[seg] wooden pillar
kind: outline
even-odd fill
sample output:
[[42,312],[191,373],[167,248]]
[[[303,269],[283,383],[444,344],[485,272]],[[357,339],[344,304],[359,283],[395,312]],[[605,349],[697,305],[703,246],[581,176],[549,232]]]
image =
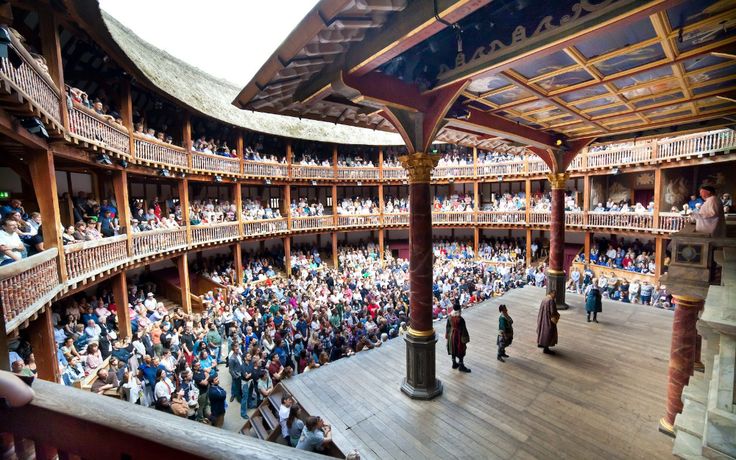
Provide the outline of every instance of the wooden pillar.
[[187,254],[185,253],[176,257],[176,261],[179,275],[179,284],[181,292],[181,304],[182,308],[186,314],[192,314],[192,308],[190,294],[190,282],[189,275]]
[[[383,172],[383,160],[384,162],[383,148],[379,146],[379,152],[378,150],[379,155],[378,164],[379,174],[379,178],[382,188]],[[382,204],[381,206],[381,213],[382,211]]]
[[116,205],[118,212],[116,217],[118,217],[121,229],[127,236],[127,245],[128,257],[132,256],[132,232],[130,228],[130,205],[127,175],[127,171],[123,170],[113,172],[113,186]]
[[333,226],[336,227],[338,226],[337,200],[337,187],[334,183],[332,186],[331,194],[332,193],[332,208],[333,220]]
[[[0,370],[11,371],[11,364],[9,361],[9,353],[8,340],[6,331],[6,327],[4,314],[0,314]],[[0,6],[0,11],[2,11],[2,6]]]
[[292,178],[292,171],[293,155],[293,151],[292,144],[290,140],[287,140],[286,145],[286,150],[287,170],[288,178]]
[[333,266],[336,270],[338,267],[339,260],[338,255],[338,243],[337,232],[331,232],[332,253],[333,265]]
[[[473,181],[474,204],[473,210],[474,216],[474,221],[477,225],[478,221],[479,203],[479,182],[477,179]],[[474,155],[476,151],[474,147]]]
[[284,255],[284,259],[285,269],[287,276],[291,276],[292,272],[291,263],[291,237],[288,236],[283,238]]
[[59,249],[59,272],[61,283],[66,282],[67,278],[63,247],[59,225],[61,218],[60,213],[53,155],[51,150],[29,153],[29,170],[40,213],[43,219],[43,226],[44,248],[49,249],[55,247]]
[[181,207],[182,219],[186,227],[187,239],[187,244],[191,246],[192,239],[191,226],[190,222],[189,209],[189,196],[188,179],[184,178],[177,181],[180,205]]
[[337,144],[333,144],[332,154],[333,170],[333,178],[337,179],[338,175],[338,171],[337,173],[338,167],[337,165],[338,161],[338,149]]
[[117,306],[117,313],[119,336],[120,339],[132,336],[132,332],[128,300],[127,279],[124,271],[113,277],[112,281],[113,285],[112,289],[114,301]]
[[190,154],[193,146],[192,143],[192,137],[191,114],[187,111],[183,112],[182,127],[182,146],[186,149],[188,154]]
[[242,207],[242,190],[241,183],[237,182],[233,184],[234,202],[236,209],[236,213],[238,225],[238,231],[241,238],[244,234],[243,222]]
[[236,149],[237,157],[239,161],[239,171],[241,175],[244,174],[244,163],[245,159],[244,152],[244,138],[242,129],[237,129],[236,145]]
[[[478,162],[478,154],[477,147],[473,146],[473,176],[477,178]],[[477,199],[477,193],[476,195],[476,201]]]
[[287,229],[292,230],[291,202],[290,184],[286,184],[284,187],[284,207],[283,214],[287,219]]
[[585,233],[584,246],[584,250],[585,252],[584,257],[584,261],[586,264],[590,263],[590,253],[593,243],[593,232],[590,232],[590,231]]
[[[663,185],[662,178],[662,170],[659,164],[656,165],[654,181],[654,193],[653,202],[654,200],[652,229],[660,229],[659,220],[660,208],[660,204]],[[647,204],[644,206],[648,206],[648,202]],[[656,145],[656,141],[654,144]]]
[[474,247],[473,245],[474,253],[474,257],[476,260],[479,259],[479,250],[480,234],[481,230],[476,226],[474,229]]
[[381,267],[385,266],[385,229],[381,227],[378,231],[378,235],[379,255]]
[[242,253],[239,241],[238,243],[233,244],[232,248],[234,260],[235,276],[236,277],[235,286],[240,285],[243,281],[243,274]]
[[656,236],[655,239],[655,254],[654,252],[655,265],[654,282],[655,288],[657,287],[663,272],[663,266],[664,260],[666,256],[665,254],[666,250],[665,237],[661,236]]
[[532,191],[531,184],[531,180],[526,178],[525,183],[525,209],[526,213],[525,220],[528,225],[530,223],[531,203],[531,195]]
[[565,191],[565,183],[568,178],[568,173],[551,173],[547,176],[551,186],[551,208],[549,229],[550,235],[550,245],[547,271],[547,292],[556,291],[556,301],[559,309],[563,309],[567,308],[565,304],[565,274],[563,269],[565,240],[565,211],[564,207]]
[[526,231],[526,265],[529,266],[532,262],[532,250],[531,246],[532,246],[533,233],[531,229],[532,228],[527,228]]
[[[588,224],[588,214],[590,210],[590,196],[591,192],[590,185],[590,173],[586,173],[583,178],[583,224],[586,228]],[[587,148],[586,150],[586,159],[587,157]]]
[[119,97],[120,115],[124,126],[128,129],[129,137],[129,151],[131,157],[135,157],[135,142],[133,134],[135,130],[133,119],[133,110],[131,90],[131,83],[129,77],[123,77],[119,83]]
[[37,377],[43,380],[55,382],[59,382],[60,372],[57,356],[57,346],[55,342],[51,318],[51,312],[50,308],[44,308],[35,320],[31,321],[27,329],[28,338],[32,348],[36,362],[37,368]]
[[380,214],[380,222],[379,220],[380,225],[383,225],[384,221],[383,215],[384,213],[384,186],[382,182],[379,182],[378,189],[379,210]]
[[39,15],[42,54],[46,60],[49,74],[59,90],[61,95],[59,102],[60,104],[60,113],[62,125],[65,129],[69,129],[69,117],[67,104],[61,47],[57,21],[51,8],[39,8]]

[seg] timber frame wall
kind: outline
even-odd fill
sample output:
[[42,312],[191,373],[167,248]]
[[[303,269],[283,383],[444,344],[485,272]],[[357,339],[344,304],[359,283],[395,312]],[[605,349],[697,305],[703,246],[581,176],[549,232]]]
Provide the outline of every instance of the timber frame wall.
[[[121,112],[124,126],[114,124],[79,106],[67,107],[57,19],[51,12],[40,12],[41,42],[49,73],[44,72],[14,36],[10,46],[17,59],[13,65],[8,58],[0,59],[0,133],[5,151],[25,158],[40,212],[47,223],[62,220],[57,197],[55,159],[109,171],[124,235],[62,247],[60,230],[52,225],[44,226],[45,252],[0,269],[0,302],[4,311],[0,319],[0,368],[7,369],[7,335],[16,335],[21,328],[28,328],[41,379],[58,381],[59,374],[49,308],[51,303],[104,280],[112,280],[116,299],[126,298],[126,271],[158,261],[172,259],[179,269],[183,309],[192,311],[186,253],[209,247],[232,246],[237,273],[242,273],[240,242],[282,238],[288,271],[292,235],[331,233],[334,263],[336,264],[338,232],[376,230],[381,251],[384,247],[386,230],[408,228],[408,214],[383,214],[384,187],[407,184],[404,169],[384,167],[381,148],[377,168],[343,168],[336,165],[338,145],[334,145],[332,167],[294,165],[291,140],[285,143],[286,164],[243,161],[245,130],[239,129],[236,146],[239,158],[233,159],[196,152],[190,148],[192,108],[183,107],[184,148],[133,135],[131,85],[124,85]],[[571,179],[580,178],[584,183],[582,212],[566,213],[566,226],[572,231],[584,233],[585,251],[588,255],[594,232],[647,235],[655,239],[658,281],[668,235],[680,229],[683,221],[680,216],[659,211],[659,196],[663,189],[662,170],[735,160],[736,137],[732,130],[724,129],[705,133],[688,133],[665,139],[645,139],[599,151],[585,149],[570,166]],[[549,228],[549,213],[534,213],[529,202],[533,181],[546,179],[547,166],[535,157],[524,157],[516,161],[480,164],[473,149],[474,165],[436,168],[432,184],[471,184],[475,195],[475,211],[463,213],[434,213],[433,220],[436,227],[473,229],[476,254],[483,229],[523,230],[527,238],[527,258],[534,230],[543,231]],[[282,188],[284,218],[244,222],[239,211],[237,221],[219,224],[191,226],[187,215],[190,183],[214,183],[217,174],[220,186],[232,186],[232,196],[240,212],[242,185],[268,185]],[[163,168],[175,173],[169,180],[177,184],[186,226],[181,229],[134,233],[129,230],[129,175],[156,177]],[[589,186],[591,177],[610,174],[615,167],[623,173],[655,171],[655,211],[650,215],[591,212]],[[292,186],[331,186],[332,203],[337,204],[337,186],[377,186],[380,213],[367,216],[331,216],[296,218],[288,214]],[[479,184],[500,181],[523,183],[527,199],[526,210],[514,213],[479,211]],[[19,125],[19,118],[38,117],[49,131],[50,140],[35,136]],[[118,308],[122,336],[131,333],[126,308]],[[9,4],[0,5],[0,20],[10,24]],[[102,166],[95,161],[101,153],[111,156],[114,165]]]

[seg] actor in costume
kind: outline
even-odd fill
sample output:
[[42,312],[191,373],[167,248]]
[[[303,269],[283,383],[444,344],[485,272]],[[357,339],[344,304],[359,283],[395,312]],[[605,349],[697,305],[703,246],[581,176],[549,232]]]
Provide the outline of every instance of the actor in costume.
[[591,312],[593,315],[593,322],[598,323],[597,318],[597,313],[602,312],[602,298],[601,293],[598,287],[594,282],[588,288],[586,294],[586,302],[585,307],[587,315],[587,322],[591,322]]
[[497,359],[502,362],[505,362],[504,358],[508,358],[510,356],[506,354],[506,347],[510,346],[513,340],[513,320],[509,315],[505,304],[500,304],[499,309],[500,314],[499,321],[499,328],[497,342],[498,348]]
[[700,188],[700,196],[704,201],[699,210],[693,211],[691,217],[695,220],[696,228],[696,232],[710,234],[714,237],[726,237],[724,208],[722,202],[716,195],[714,186],[705,185]]
[[448,354],[452,355],[452,369],[458,369],[462,372],[472,372],[469,368],[465,367],[463,362],[466,351],[466,344],[470,341],[468,331],[464,320],[461,315],[461,306],[457,300],[453,307],[453,312],[449,315],[446,326],[446,335]]
[[553,355],[556,353],[549,348],[556,345],[558,341],[557,323],[560,316],[557,310],[555,301],[556,291],[552,289],[541,303],[538,316],[537,332],[538,340],[538,347],[543,348],[543,353]]

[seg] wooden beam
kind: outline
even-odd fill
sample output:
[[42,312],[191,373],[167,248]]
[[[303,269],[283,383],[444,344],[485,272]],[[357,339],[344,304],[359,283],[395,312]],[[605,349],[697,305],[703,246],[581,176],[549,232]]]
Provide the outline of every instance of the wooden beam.
[[287,236],[283,238],[284,257],[285,263],[285,271],[288,277],[290,277],[292,273],[291,262],[291,236]]
[[338,251],[338,243],[337,232],[331,232],[331,244],[332,254],[333,268],[337,270],[339,262]]
[[454,119],[448,120],[448,127],[458,127],[479,132],[486,134],[496,136],[508,140],[545,149],[550,148],[556,148],[555,143],[557,138],[551,134],[518,124],[503,117],[472,108],[468,108],[469,114],[469,118],[465,120]]
[[190,294],[191,294],[189,273],[188,264],[187,253],[185,253],[180,256],[176,257],[176,261],[179,277],[179,285],[181,293],[181,304],[183,311],[187,314],[192,314],[192,307]]
[[60,374],[59,364],[57,356],[57,347],[55,341],[51,318],[51,309],[47,307],[40,312],[35,320],[31,321],[27,329],[27,333],[36,362],[37,368],[37,375],[40,379],[53,382],[59,382]]
[[118,218],[121,229],[127,236],[127,253],[130,258],[132,255],[132,244],[131,211],[131,206],[129,196],[127,171],[113,171],[113,186],[115,199],[118,212],[116,217]]
[[54,13],[51,8],[43,8],[38,10],[42,52],[47,64],[49,74],[59,90],[61,96],[59,102],[59,106],[62,125],[65,129],[69,129],[69,118],[63,69],[63,64],[58,27]]
[[189,182],[187,178],[182,178],[177,181],[178,191],[180,203],[182,218],[186,227],[187,233],[187,244],[191,246],[192,239],[191,226],[189,212]]
[[117,306],[118,334],[120,339],[127,337],[132,337],[132,331],[129,308],[127,282],[125,271],[123,271],[113,277],[112,284],[113,298]]
[[240,286],[243,281],[243,275],[242,252],[240,242],[237,242],[232,245],[232,249],[234,261],[235,275],[235,279],[233,284],[236,286]]

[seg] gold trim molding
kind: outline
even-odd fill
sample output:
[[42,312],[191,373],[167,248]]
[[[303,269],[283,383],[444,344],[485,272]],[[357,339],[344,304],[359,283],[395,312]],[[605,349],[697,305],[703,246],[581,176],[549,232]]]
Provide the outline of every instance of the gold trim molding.
[[553,190],[558,189],[565,189],[565,184],[569,177],[569,173],[565,172],[566,173],[550,173],[546,175],[547,179],[551,183],[551,187]]
[[558,270],[549,268],[546,269],[547,273],[553,275],[563,275],[566,273],[562,270]]
[[428,337],[434,335],[435,331],[432,329],[424,331],[419,331],[409,327],[408,330],[408,334],[415,337]]
[[673,298],[677,307],[694,308],[702,309],[704,306],[705,300],[701,298],[693,296],[687,295],[677,295],[673,294]]
[[433,168],[437,166],[440,156],[421,152],[417,152],[399,157],[399,160],[404,168],[407,170],[409,178],[409,183],[429,183],[431,179],[431,173]]

